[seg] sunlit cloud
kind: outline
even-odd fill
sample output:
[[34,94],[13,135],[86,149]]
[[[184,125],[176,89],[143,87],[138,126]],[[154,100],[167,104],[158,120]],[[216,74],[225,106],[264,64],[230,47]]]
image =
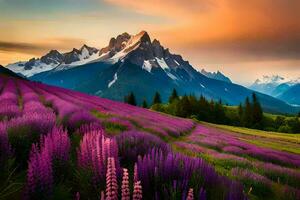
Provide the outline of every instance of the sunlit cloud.
[[[255,0],[244,2],[236,0],[212,0],[202,1],[197,0],[193,1],[167,0],[163,1],[157,0],[151,1],[129,0],[105,0],[115,5],[125,7],[139,13],[150,13],[163,17],[172,18],[178,22],[175,25],[158,30],[154,30],[156,36],[160,38],[168,44],[181,49],[185,49],[189,48],[195,51],[201,51],[206,49],[209,51],[213,50],[218,51],[238,51],[240,56],[235,58],[240,61],[244,57],[257,57],[269,59],[299,58],[300,47],[300,1],[294,0],[287,1],[277,0]],[[242,53],[246,54],[241,56]]]
[[79,39],[63,38],[51,38],[47,40],[34,43],[22,43],[12,42],[0,41],[0,50],[3,51],[30,54],[38,54],[43,51],[48,51],[52,49],[56,49],[65,51],[73,47],[75,47],[84,44],[84,40]]

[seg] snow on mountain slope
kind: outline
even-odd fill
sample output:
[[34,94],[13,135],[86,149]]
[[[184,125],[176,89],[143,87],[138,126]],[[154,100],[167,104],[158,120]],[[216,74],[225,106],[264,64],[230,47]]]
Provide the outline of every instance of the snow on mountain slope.
[[7,65],[6,67],[12,71],[16,73],[19,73],[27,77],[30,77],[34,75],[42,72],[49,71],[53,69],[59,65],[59,64],[52,63],[48,64],[44,63],[40,60],[36,60],[29,67],[26,64],[30,62],[31,61],[25,62],[19,62],[12,64]]
[[64,70],[70,68],[88,63],[99,58],[98,52],[99,50],[95,48],[89,47],[87,45],[83,45],[79,50],[74,48],[71,52],[64,53],[62,54],[56,50],[52,50],[48,53],[40,58],[33,58],[28,61],[19,62],[5,66],[16,73],[19,73],[27,77],[30,77],[36,74],[52,70],[52,69],[59,70]]
[[108,88],[109,88],[116,82],[118,78],[117,73],[115,73],[112,81],[110,83],[109,81]]
[[249,88],[272,96],[277,97],[283,93],[292,86],[297,84],[300,83],[300,78],[291,80],[288,79],[280,76],[278,75],[268,76],[264,75],[262,79],[257,79]]

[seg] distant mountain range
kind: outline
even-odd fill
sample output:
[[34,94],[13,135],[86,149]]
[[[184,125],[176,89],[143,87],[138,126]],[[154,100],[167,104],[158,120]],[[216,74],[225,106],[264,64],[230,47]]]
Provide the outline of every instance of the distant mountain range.
[[286,78],[276,75],[274,76],[263,76],[263,80],[257,79],[250,87],[250,89],[270,95],[277,98],[294,105],[300,105],[300,91],[299,86],[300,82],[300,78],[292,80],[287,80]]
[[20,73],[27,77],[30,77],[36,74],[51,70],[60,66],[60,68],[64,67],[69,68],[76,66],[82,65],[98,58],[98,54],[97,54],[99,50],[95,48],[89,47],[87,45],[83,45],[79,50],[74,48],[72,51],[65,53],[61,53],[56,50],[52,50],[48,53],[40,58],[33,58],[28,61],[23,62],[19,62],[12,64],[7,65],[6,67],[15,72]]
[[[101,49],[92,48],[85,45],[79,49],[74,49],[70,52],[66,53],[61,53],[55,50],[51,50],[48,54],[38,59],[32,59],[26,62],[20,62],[6,66],[16,72],[21,73],[32,80],[80,91],[119,101],[123,101],[124,96],[133,91],[139,103],[144,99],[151,103],[154,94],[156,91],[160,92],[163,100],[167,100],[173,88],[176,88],[180,95],[187,94],[203,95],[207,98],[217,100],[221,99],[225,103],[232,105],[237,105],[245,100],[246,97],[251,95],[254,91],[239,85],[231,83],[230,79],[220,72],[212,73],[202,70],[202,73],[194,69],[189,62],[184,60],[182,56],[171,53],[168,48],[164,48],[158,40],[151,40],[147,32],[143,31],[135,35],[131,35],[124,33],[110,40],[108,46]],[[282,101],[267,95],[258,92],[257,94],[265,110],[271,112],[292,113],[297,111],[294,106],[289,105]]]
[[299,107],[300,103],[300,84],[296,84],[292,86],[291,86],[286,90],[278,96],[278,98],[293,105],[298,105]]

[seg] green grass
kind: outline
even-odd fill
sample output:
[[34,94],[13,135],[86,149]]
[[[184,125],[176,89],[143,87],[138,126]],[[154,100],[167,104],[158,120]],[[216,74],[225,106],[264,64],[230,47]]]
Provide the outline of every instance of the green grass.
[[201,123],[218,128],[234,132],[249,135],[254,136],[265,137],[263,138],[277,139],[294,143],[300,144],[300,134],[279,133],[278,132],[264,131],[255,129],[251,129],[242,127],[238,127],[226,125],[220,125],[202,122]]
[[123,125],[111,122],[104,121],[102,124],[104,125],[105,129],[106,132],[110,135],[116,135],[121,133],[122,132],[127,130],[128,129],[124,126]]
[[92,109],[91,114],[97,118],[102,119],[107,119],[113,116],[110,114],[103,113],[97,110],[93,110]]
[[258,140],[254,140],[240,139],[242,140],[252,144],[255,144],[256,146],[265,147],[277,150],[284,151],[291,153],[300,154],[300,150],[299,146],[297,147],[293,145],[294,146],[288,145],[286,145],[278,142],[266,141]]

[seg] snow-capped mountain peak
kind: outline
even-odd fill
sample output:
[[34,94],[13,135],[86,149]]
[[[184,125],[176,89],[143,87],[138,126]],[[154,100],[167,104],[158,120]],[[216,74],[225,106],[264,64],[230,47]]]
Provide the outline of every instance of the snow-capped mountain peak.
[[141,31],[141,32],[135,35],[129,35],[128,33],[124,33],[120,35],[115,38],[111,38],[111,39],[108,46],[104,48],[101,49],[99,55],[105,60],[115,63],[121,60],[131,52],[136,49],[140,47],[141,44],[145,44],[147,45],[151,44],[151,41],[149,36],[147,32],[145,31]]
[[280,84],[284,82],[285,80],[285,78],[278,75],[274,75],[270,76],[264,75],[262,81],[262,83],[269,84],[269,83],[274,84]]
[[250,90],[251,89],[267,94],[271,95],[275,97],[276,97],[282,93],[286,90],[291,86],[296,85],[294,84],[300,83],[300,78],[292,80],[290,80],[281,76],[277,75],[267,76],[269,75],[265,75],[261,78],[263,79],[258,79],[250,86]]
[[50,52],[43,56],[42,56],[40,60],[42,61],[40,62],[42,62],[49,65],[49,64],[53,63],[54,64],[60,64],[63,60],[64,59],[62,54],[56,50],[51,50]]
[[285,82],[285,78],[278,75],[273,75],[269,76],[267,75],[263,75],[262,79],[256,79],[256,80],[253,85],[262,84],[267,84],[278,85]]

